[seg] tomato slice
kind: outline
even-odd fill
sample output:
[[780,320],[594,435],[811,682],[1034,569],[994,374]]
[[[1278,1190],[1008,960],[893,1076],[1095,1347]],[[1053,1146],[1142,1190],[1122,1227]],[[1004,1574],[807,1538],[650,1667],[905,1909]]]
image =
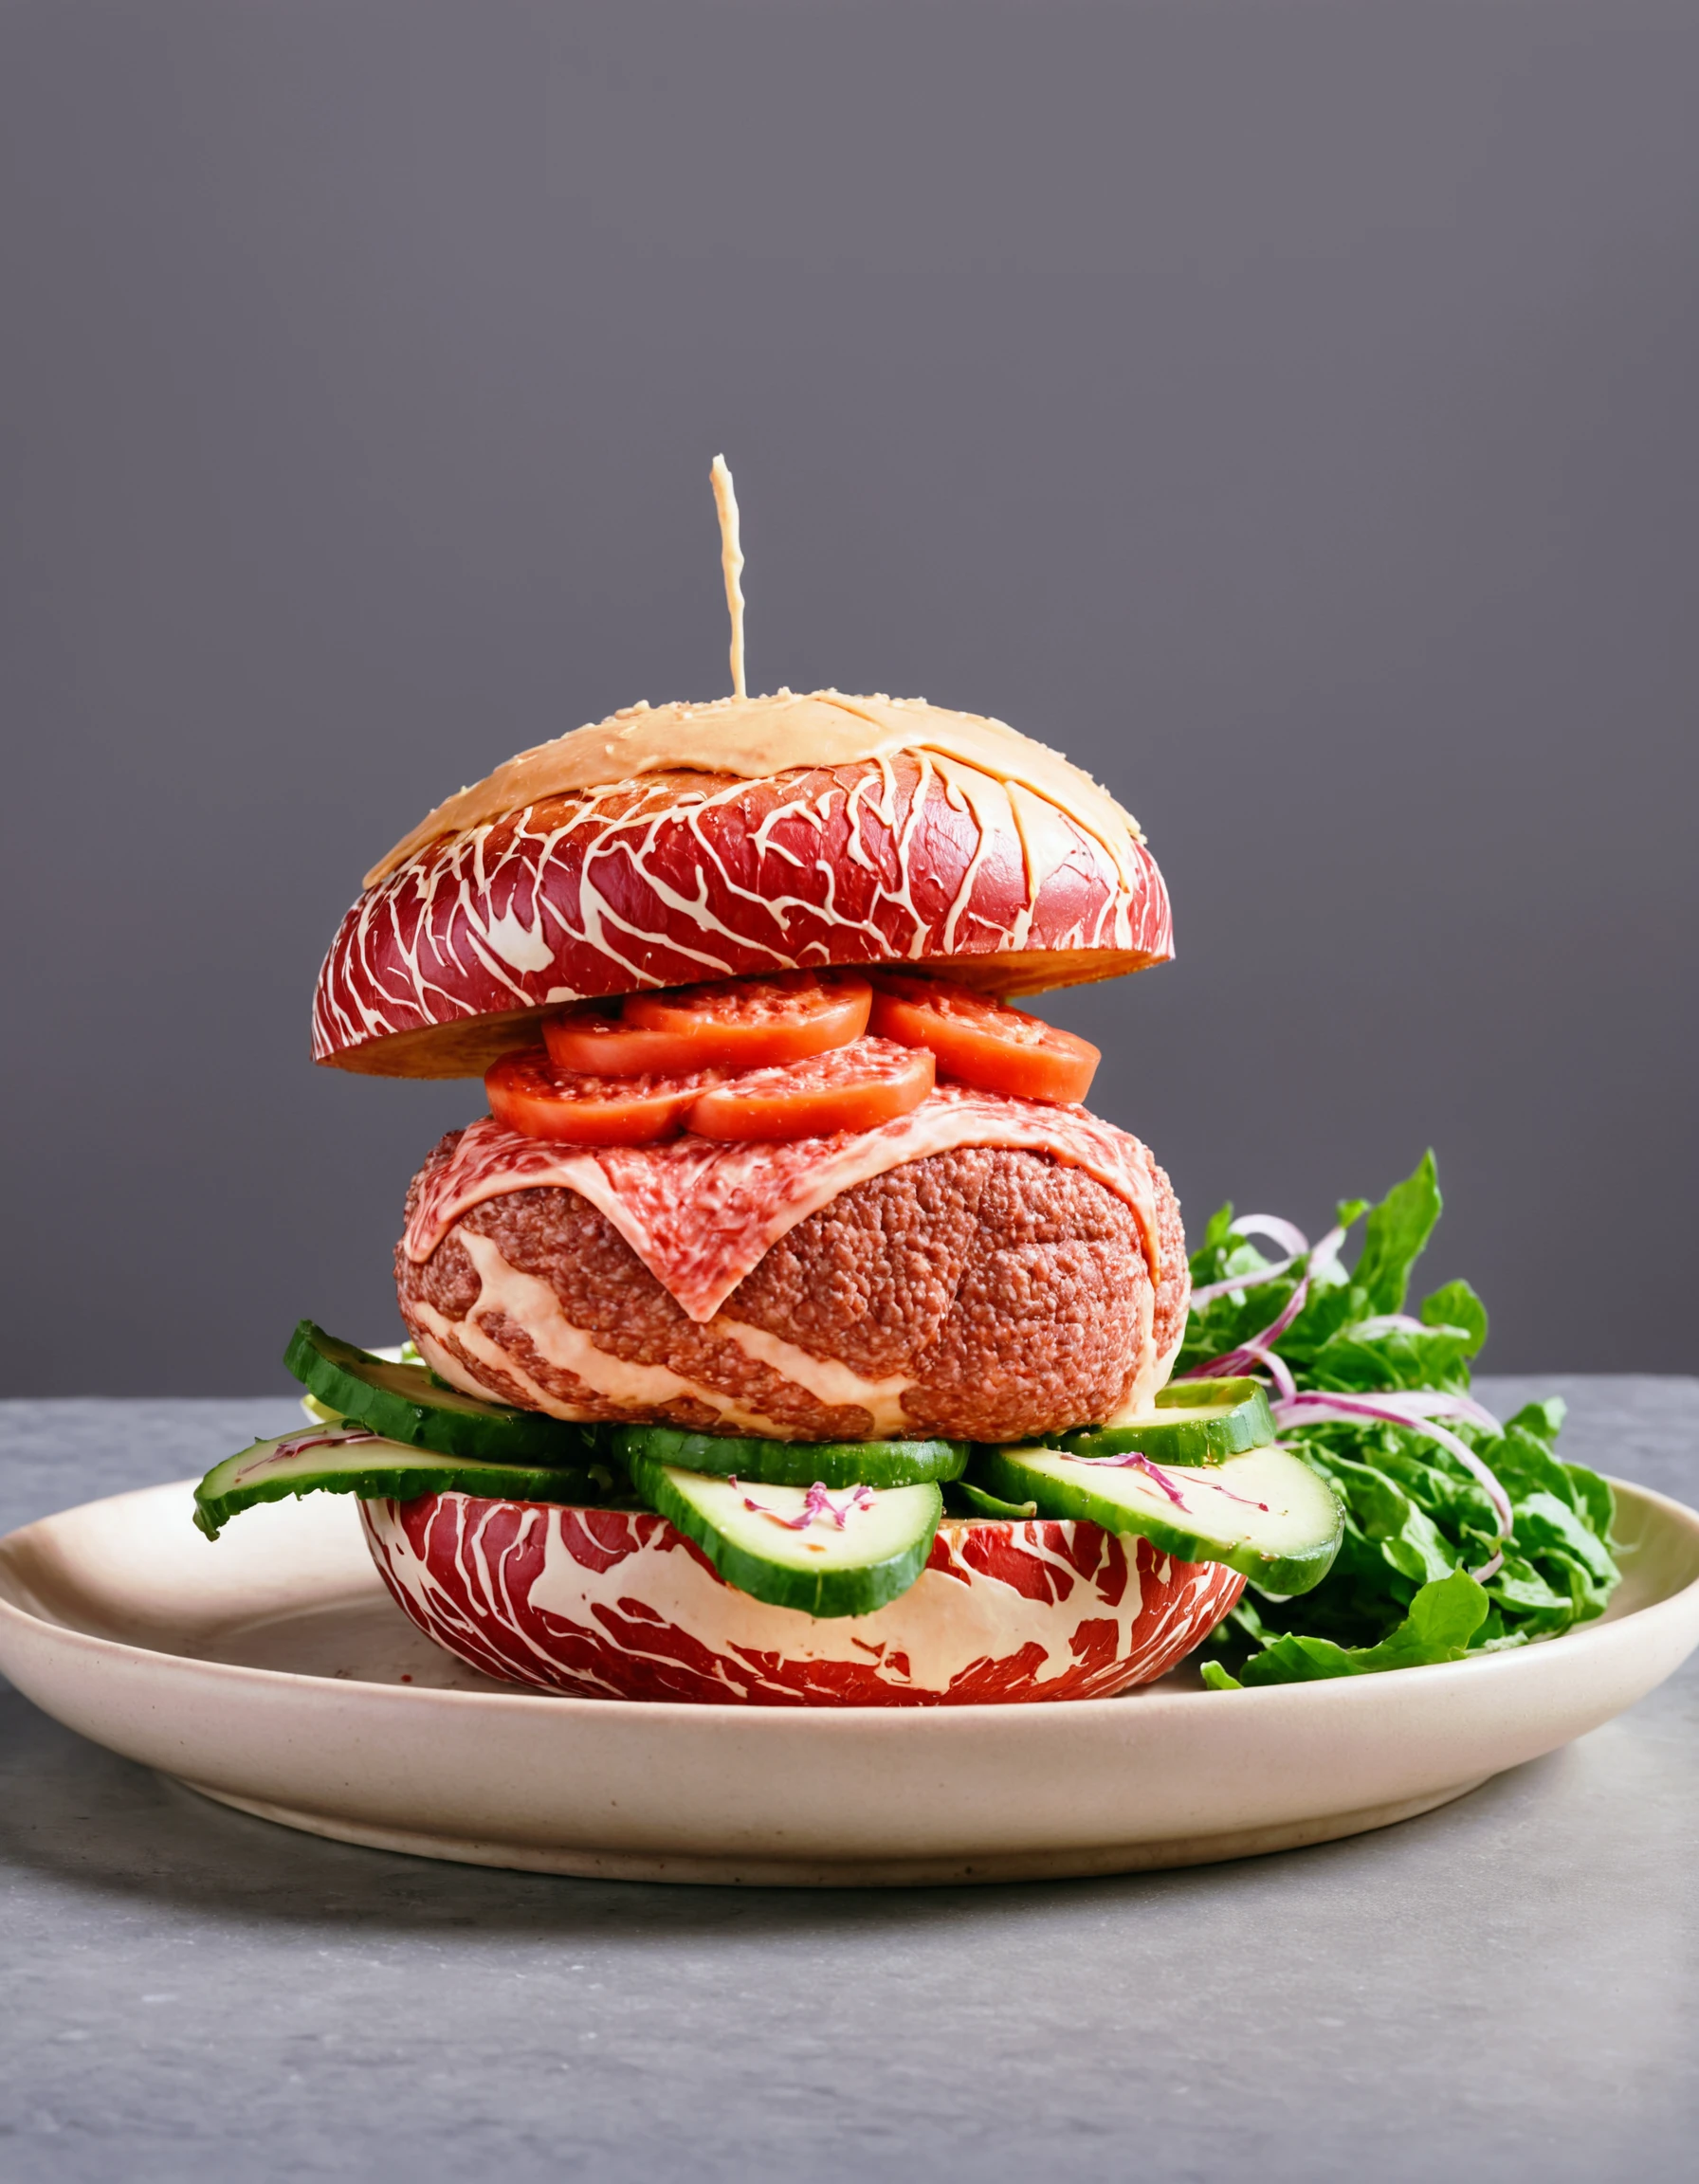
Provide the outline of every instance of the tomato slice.
[[687,1040],[701,1065],[746,1069],[780,1065],[847,1046],[866,1031],[872,997],[868,980],[853,973],[801,971],[750,976],[629,996],[622,1010],[625,1024],[649,1032]]
[[688,1111],[687,1128],[696,1134],[713,1138],[786,1140],[872,1129],[916,1108],[931,1092],[935,1079],[934,1057],[925,1049],[865,1036],[850,1045],[784,1066],[752,1071],[721,1083],[698,1098]]
[[873,1000],[871,984],[844,970],[782,970],[769,978],[717,978],[712,985],[683,985],[666,993],[632,993],[625,1006],[625,1023],[690,1042],[706,1067],[758,1070],[824,1053],[862,1037]]
[[884,972],[877,974],[869,1027],[879,1037],[931,1050],[941,1074],[978,1089],[1053,1103],[1077,1103],[1085,1099],[1102,1054],[1086,1040],[1020,1010],[944,981],[923,976]]
[[649,1143],[680,1134],[687,1112],[719,1079],[718,1071],[697,1071],[681,1075],[602,1076],[559,1071],[544,1048],[525,1048],[502,1056],[485,1074],[484,1083],[491,1112],[503,1125],[524,1136],[587,1145],[632,1145]]
[[635,1028],[625,1019],[618,1005],[582,1004],[544,1020],[542,1029],[548,1055],[557,1070],[605,1078],[670,1077],[690,1074],[703,1065],[693,1042],[680,1034]]
[[872,994],[868,980],[854,974],[804,971],[724,980],[628,996],[619,1004],[582,1004],[544,1022],[544,1039],[557,1067],[605,1075],[674,1074],[707,1067],[751,1068],[778,1065],[847,1045],[866,1031]]

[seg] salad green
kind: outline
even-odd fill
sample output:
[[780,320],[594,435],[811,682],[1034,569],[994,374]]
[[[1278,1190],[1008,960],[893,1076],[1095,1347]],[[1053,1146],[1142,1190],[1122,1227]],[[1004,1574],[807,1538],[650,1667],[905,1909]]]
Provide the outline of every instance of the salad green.
[[[1557,1454],[1564,1406],[1557,1399],[1527,1405],[1502,1427],[1469,1395],[1471,1364],[1487,1338],[1487,1312],[1468,1282],[1448,1282],[1407,1312],[1411,1274],[1443,1208],[1432,1153],[1378,1204],[1342,1202],[1334,1229],[1313,1248],[1290,1224],[1217,1210],[1191,1261],[1195,1298],[1176,1377],[1266,1374],[1282,1441],[1332,1486],[1345,1507],[1344,1536],[1329,1574],[1299,1598],[1284,1599],[1251,1588],[1209,1640],[1203,1679],[1217,1689],[1347,1675],[1447,1661],[1550,1637],[1602,1612],[1620,1575],[1611,1551],[1612,1491],[1596,1473]],[[1345,1236],[1364,1215],[1361,1247],[1348,1271],[1341,1262]],[[1254,1233],[1285,1247],[1272,1259],[1250,1240]]]

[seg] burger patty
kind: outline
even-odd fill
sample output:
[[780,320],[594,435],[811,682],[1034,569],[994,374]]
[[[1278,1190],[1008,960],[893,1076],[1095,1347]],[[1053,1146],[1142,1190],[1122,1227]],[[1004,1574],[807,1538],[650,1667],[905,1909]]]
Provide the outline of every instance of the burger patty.
[[[708,1324],[692,1321],[600,1211],[566,1187],[529,1188],[480,1203],[453,1225],[422,1265],[396,1249],[401,1314],[432,1364],[463,1387],[563,1415],[826,1440],[920,1431],[964,1439],[1010,1440],[1054,1432],[1105,1414],[1178,1342],[1186,1304],[1184,1240],[1174,1192],[1153,1161],[1163,1276],[1153,1296],[1140,1228],[1125,1202],[1083,1172],[1028,1151],[965,1147],[920,1159],[853,1186],[777,1240]],[[453,1133],[433,1153],[424,1174],[456,1142]]]

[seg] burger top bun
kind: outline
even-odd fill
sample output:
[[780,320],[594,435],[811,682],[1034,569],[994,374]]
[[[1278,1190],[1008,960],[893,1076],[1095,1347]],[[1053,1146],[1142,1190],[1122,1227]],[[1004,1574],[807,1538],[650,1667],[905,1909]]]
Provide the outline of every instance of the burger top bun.
[[1073,814],[1118,863],[1127,841],[1144,840],[1137,822],[1089,776],[1059,754],[996,719],[933,706],[924,701],[846,695],[833,689],[799,695],[786,688],[771,696],[632,706],[511,757],[486,777],[436,807],[364,877],[367,888],[378,883],[429,844],[568,792],[594,791],[659,772],[686,771],[761,781],[788,772],[858,765],[907,751],[949,758],[1003,783],[1015,783]]
[[372,869],[321,969],[313,1014],[317,1061],[365,1073],[432,1078],[480,1074],[547,1010],[578,999],[792,967],[893,962],[929,965],[990,992],[1018,995],[1132,972],[1173,954],[1167,892],[1136,821],[1081,769],[1002,722],[901,698],[777,694],[629,709],[519,755],[438,807]]

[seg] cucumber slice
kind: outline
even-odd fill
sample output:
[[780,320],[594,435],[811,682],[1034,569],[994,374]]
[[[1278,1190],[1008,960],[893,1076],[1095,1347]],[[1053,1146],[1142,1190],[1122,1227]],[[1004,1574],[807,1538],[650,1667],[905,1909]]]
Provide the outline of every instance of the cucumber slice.
[[[423,1359],[410,1338],[400,1345],[371,1348],[367,1354],[382,1361],[393,1363],[404,1362],[423,1366]],[[343,1422],[343,1415],[303,1389],[300,1401],[303,1415],[309,1420],[338,1425]]]
[[1056,1446],[1084,1458],[1139,1452],[1163,1463],[1193,1465],[1213,1463],[1276,1441],[1277,1433],[1265,1389],[1249,1376],[1171,1385],[1156,1392],[1153,1407],[1135,1415],[1117,1416],[1102,1425],[1060,1436]]
[[387,1440],[467,1459],[557,1466],[588,1461],[594,1443],[585,1429],[539,1412],[507,1407],[468,1395],[436,1379],[424,1365],[381,1357],[327,1334],[309,1320],[300,1321],[285,1354],[285,1367],[306,1386],[316,1410],[328,1417],[353,1420]]
[[819,1444],[713,1435],[657,1426],[637,1425],[605,1429],[602,1446],[630,1464],[650,1463],[700,1473],[804,1488],[818,1483],[833,1490],[863,1484],[882,1489],[956,1479],[967,1465],[969,1444],[941,1440],[894,1440]]
[[617,1491],[616,1475],[605,1465],[544,1466],[499,1464],[418,1452],[359,1428],[321,1427],[263,1441],[214,1466],[195,1488],[195,1524],[213,1538],[231,1517],[256,1504],[320,1491],[407,1500],[428,1493],[456,1491],[497,1499],[599,1505],[630,1499]]
[[652,1506],[703,1550],[726,1583],[758,1600],[822,1618],[867,1615],[908,1590],[925,1565],[943,1506],[938,1483],[926,1483],[878,1490],[851,1486],[831,1502],[819,1483],[806,1487],[709,1477],[672,1465],[639,1459],[631,1465],[636,1485]]
[[1002,1501],[964,1479],[952,1483],[947,1500],[952,1504],[959,1501],[962,1504],[959,1514],[1005,1520],[1026,1521],[1038,1515],[1037,1503],[1031,1500],[1018,1503]]
[[1142,1453],[1095,1462],[1049,1447],[986,1449],[979,1458],[978,1474],[989,1490],[1009,1501],[1032,1497],[1045,1516],[1084,1519],[1114,1531],[1145,1536],[1159,1548],[1183,1561],[1221,1563],[1247,1574],[1265,1591],[1290,1595],[1314,1588],[1331,1566],[1343,1537],[1343,1507],[1326,1483],[1298,1457],[1277,1447],[1259,1447],[1205,1467],[1159,1466]]

